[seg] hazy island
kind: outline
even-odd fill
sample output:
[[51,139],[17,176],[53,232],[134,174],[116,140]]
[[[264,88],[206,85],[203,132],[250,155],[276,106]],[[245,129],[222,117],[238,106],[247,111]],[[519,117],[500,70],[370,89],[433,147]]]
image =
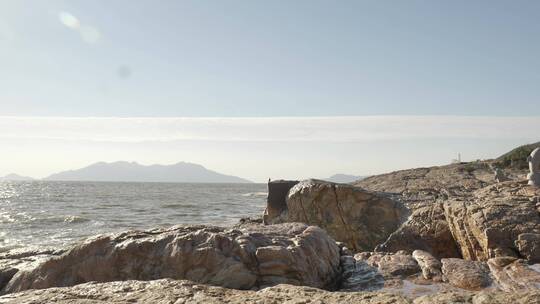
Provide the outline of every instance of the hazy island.
[[80,169],[65,171],[53,174],[43,179],[49,181],[97,181],[120,182],[172,182],[195,183],[251,183],[251,181],[239,177],[223,174],[207,169],[201,165],[187,162],[181,162],[170,165],[160,165],[156,164],[147,166],[139,164],[135,162],[120,161],[111,163],[103,162],[99,162]]
[[7,175],[6,176],[0,177],[0,181],[30,181],[34,180],[33,178],[25,176],[23,176],[13,173]]

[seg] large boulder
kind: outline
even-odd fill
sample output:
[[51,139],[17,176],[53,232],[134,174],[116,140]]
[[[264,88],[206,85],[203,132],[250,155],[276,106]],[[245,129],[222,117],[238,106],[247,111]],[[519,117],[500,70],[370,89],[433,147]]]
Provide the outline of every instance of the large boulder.
[[398,202],[383,194],[372,192],[346,184],[339,184],[317,180],[306,180],[295,185],[289,192],[286,200],[287,210],[280,216],[281,220],[289,222],[302,222],[318,226],[324,229],[335,239],[346,244],[348,248],[354,251],[374,250],[375,246],[385,241],[388,236],[398,228],[408,215],[408,211]]
[[444,203],[445,215],[452,234],[459,246],[462,255],[465,259],[486,261],[490,258],[507,256],[524,257],[533,262],[540,260],[537,242],[540,231],[540,218],[537,204],[540,193],[540,189],[528,186],[525,181],[510,181],[489,186],[476,191],[468,197],[450,199]]
[[17,272],[4,289],[5,294],[28,289],[40,289],[54,287],[70,286],[92,281],[103,282],[123,280],[153,280],[162,278],[185,279],[197,282],[237,289],[256,289],[283,283],[316,287],[326,289],[334,289],[338,283],[340,274],[340,251],[335,242],[320,228],[299,223],[289,223],[269,226],[254,225],[239,229],[225,229],[216,227],[196,226],[178,226],[167,229],[157,229],[145,231],[129,231],[124,233],[103,235],[91,238],[73,248],[61,256],[48,260],[33,270]]

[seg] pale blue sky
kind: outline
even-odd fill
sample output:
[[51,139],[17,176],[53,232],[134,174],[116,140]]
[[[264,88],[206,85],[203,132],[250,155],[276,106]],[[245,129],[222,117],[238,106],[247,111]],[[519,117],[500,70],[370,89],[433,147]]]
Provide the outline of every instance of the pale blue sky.
[[41,178],[57,171],[82,167],[94,162],[125,160],[147,164],[185,161],[199,163],[213,170],[263,182],[269,178],[327,177],[335,173],[366,175],[413,167],[448,164],[460,152],[465,160],[495,157],[518,145],[538,141],[540,126],[540,1],[254,1],[49,0],[0,0],[0,176],[13,172]]
[[[540,114],[540,1],[135,1],[131,0],[115,1],[31,1],[1,0],[0,8],[0,115],[19,116],[264,116],[390,115],[458,115],[531,116]],[[78,19],[80,28],[70,28],[60,22],[59,16],[63,11]],[[81,36],[81,27],[86,29],[86,37]]]

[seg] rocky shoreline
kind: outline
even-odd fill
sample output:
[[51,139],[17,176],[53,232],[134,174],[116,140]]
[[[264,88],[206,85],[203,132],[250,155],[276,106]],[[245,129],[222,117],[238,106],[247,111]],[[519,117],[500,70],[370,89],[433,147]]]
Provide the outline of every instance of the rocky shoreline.
[[269,203],[264,220],[243,220],[233,227],[183,226],[143,231],[130,231],[93,237],[65,251],[57,250],[10,251],[0,254],[0,303],[358,303],[540,303],[540,189],[526,184],[524,170],[508,168],[503,171],[508,181],[500,182],[494,180],[490,162],[474,162],[437,167],[406,170],[371,177],[351,185],[309,180],[297,183],[276,181],[272,183],[287,183],[285,195],[269,195]]

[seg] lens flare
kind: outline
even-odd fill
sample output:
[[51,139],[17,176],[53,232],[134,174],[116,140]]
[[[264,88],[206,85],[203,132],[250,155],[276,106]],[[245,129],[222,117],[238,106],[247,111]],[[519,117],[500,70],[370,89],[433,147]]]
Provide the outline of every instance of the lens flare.
[[78,19],[74,16],[71,14],[67,12],[60,12],[59,15],[59,19],[62,24],[71,29],[78,30],[80,27],[80,23]]

